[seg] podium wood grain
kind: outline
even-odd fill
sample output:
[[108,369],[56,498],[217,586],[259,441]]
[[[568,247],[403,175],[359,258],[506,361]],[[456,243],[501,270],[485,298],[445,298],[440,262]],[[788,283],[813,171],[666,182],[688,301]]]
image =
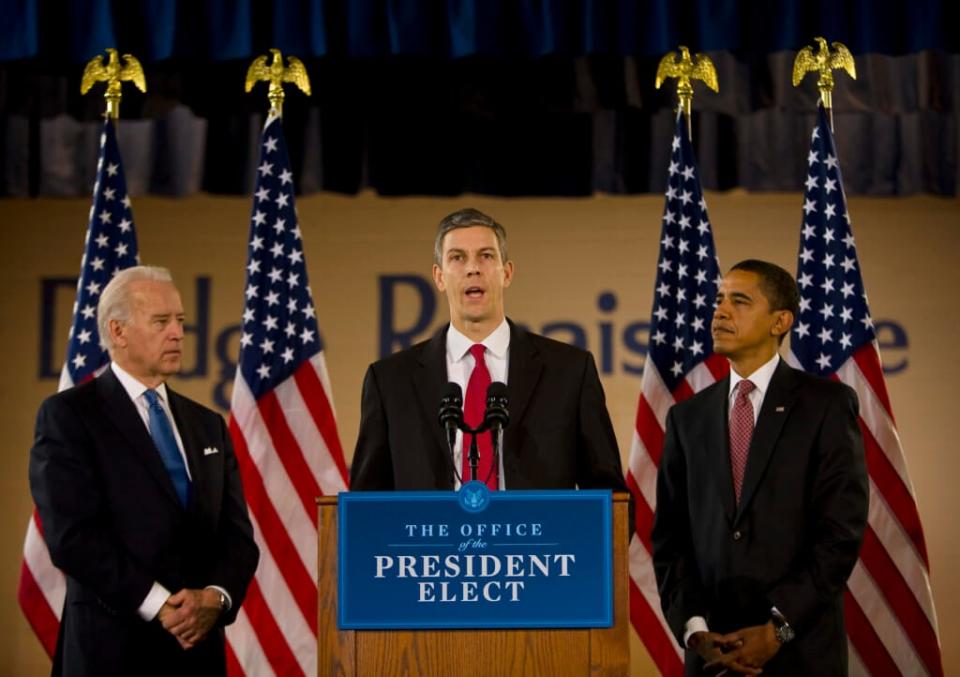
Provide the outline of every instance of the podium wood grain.
[[614,625],[609,628],[560,630],[554,629],[370,631],[338,631],[337,625],[337,497],[318,498],[319,516],[318,675],[343,677],[446,676],[466,675],[482,677],[553,676],[606,676],[627,675],[629,670],[629,635],[627,558],[628,542],[628,494],[618,493],[613,498],[614,588]]

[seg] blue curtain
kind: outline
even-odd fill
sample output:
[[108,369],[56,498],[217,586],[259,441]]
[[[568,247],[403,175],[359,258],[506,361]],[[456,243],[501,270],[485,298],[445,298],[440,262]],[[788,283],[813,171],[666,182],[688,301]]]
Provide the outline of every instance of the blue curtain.
[[0,61],[42,58],[83,62],[111,46],[155,60],[200,58],[216,61],[246,58],[272,47],[304,57],[374,57],[407,55],[455,58],[474,56],[521,57],[604,55],[639,56],[659,55],[683,43],[695,50],[762,54],[800,48],[815,34],[844,42],[855,53],[902,54],[924,50],[957,51],[960,38],[956,29],[958,13],[953,0],[782,0],[775,2],[731,0],[274,0],[0,0]]

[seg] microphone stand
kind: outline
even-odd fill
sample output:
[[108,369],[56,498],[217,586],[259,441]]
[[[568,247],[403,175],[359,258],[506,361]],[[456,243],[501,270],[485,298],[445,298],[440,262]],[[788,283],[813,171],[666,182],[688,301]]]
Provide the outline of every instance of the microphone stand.
[[477,435],[486,428],[482,425],[476,429],[470,428],[464,424],[465,431],[471,432],[471,439],[468,458],[470,466],[471,481],[476,481],[478,477],[479,453],[477,439]]

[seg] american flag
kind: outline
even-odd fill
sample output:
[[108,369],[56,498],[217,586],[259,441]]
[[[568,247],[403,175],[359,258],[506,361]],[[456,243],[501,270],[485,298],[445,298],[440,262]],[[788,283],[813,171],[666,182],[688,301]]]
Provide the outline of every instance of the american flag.
[[280,117],[270,115],[263,129],[251,220],[240,353],[233,390],[229,428],[238,459],[246,497],[261,555],[260,564],[236,622],[228,628],[228,668],[230,675],[317,675],[317,496],[335,494],[347,488],[347,470],[336,427],[330,385],[323,353],[323,347],[307,276],[302,239],[294,203],[294,184]]
[[846,586],[845,608],[852,674],[895,675],[943,675],[936,617],[929,582],[929,565],[924,537],[881,366],[879,351],[850,223],[834,139],[822,106],[809,151],[797,277],[801,295],[801,309],[791,335],[790,363],[799,368],[846,383],[857,392],[860,402],[860,425],[864,438],[870,483],[869,518],[860,557]]
[[[59,385],[61,391],[95,377],[109,364],[109,355],[100,345],[96,312],[100,293],[116,272],[139,263],[138,249],[131,208],[113,122],[107,118],[100,139],[100,153],[81,266],[65,363],[62,370]],[[53,656],[64,601],[66,584],[63,574],[53,565],[42,536],[42,527],[36,509],[27,527],[18,591],[18,599],[22,610],[49,655]]]
[[630,543],[630,613],[632,624],[662,675],[683,675],[683,657],[679,646],[662,616],[658,591],[652,564],[651,532],[656,504],[656,477],[662,451],[666,417],[670,407],[726,376],[729,368],[727,360],[713,354],[710,326],[720,272],[705,202],[702,194],[693,151],[683,116],[678,113],[670,164],[663,219],[648,354],[645,362],[626,483],[636,500],[636,531]]

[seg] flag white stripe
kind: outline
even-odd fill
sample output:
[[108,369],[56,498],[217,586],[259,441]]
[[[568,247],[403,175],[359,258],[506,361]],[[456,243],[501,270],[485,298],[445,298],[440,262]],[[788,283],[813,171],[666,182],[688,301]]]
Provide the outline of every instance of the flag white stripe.
[[36,523],[37,518],[35,514],[29,520],[24,546],[24,558],[38,588],[58,620],[61,619],[66,589],[65,577],[52,563],[48,550]]
[[[254,535],[261,552],[259,564],[255,576],[260,588],[264,602],[305,675],[316,675],[316,639],[263,538],[262,532],[255,516],[251,514],[251,519],[254,529]],[[315,570],[312,579],[316,580]]]
[[885,599],[862,562],[858,560],[848,581],[847,586],[854,598],[860,606],[866,618],[889,653],[893,661],[903,675],[926,675],[928,672],[907,637],[896,616],[886,603]]
[[332,414],[336,419],[336,412],[334,403],[332,386],[327,369],[323,350],[322,350],[310,358],[309,362],[314,368],[322,384]]
[[860,402],[860,416],[908,490],[911,496],[915,496],[908,472],[897,429],[879,400],[871,385],[854,360],[850,358],[836,371],[840,379],[856,391]]
[[870,674],[866,667],[861,660],[853,642],[848,640],[848,677],[869,677]]
[[925,566],[915,548],[913,543],[906,535],[873,481],[870,481],[870,500],[868,521],[884,549],[891,558],[936,632],[937,627],[935,610],[932,601],[932,595]]
[[629,568],[631,577],[658,621],[675,652],[682,661],[683,653],[675,639],[672,631],[663,616],[651,557],[639,537],[634,534],[631,539],[629,550]]
[[[282,410],[288,426],[295,439],[305,461],[311,471],[312,477],[317,478],[321,492],[325,495],[335,494],[345,489],[345,485],[325,441],[304,400],[295,379],[291,378],[278,385],[274,391]],[[318,377],[322,379],[322,374],[318,373]],[[329,401],[329,392],[325,393]]]
[[717,380],[704,361],[700,362],[686,374],[685,379],[695,393],[699,392],[703,389],[713,384]]
[[655,415],[661,429],[665,429],[666,418],[670,408],[675,402],[674,398],[664,383],[652,359],[646,359],[641,384],[641,391],[649,406]]
[[638,433],[634,432],[629,462],[629,470],[643,498],[650,508],[651,512],[655,511],[656,501],[656,488],[657,468],[649,454]]
[[226,628],[226,636],[232,650],[244,674],[260,677],[272,677],[275,673],[266,657],[248,617],[242,607],[233,623]]
[[315,527],[274,448],[273,443],[251,393],[239,369],[234,384],[231,412],[246,442],[250,456],[260,475],[268,496],[308,572],[315,577],[317,570],[317,539]]

